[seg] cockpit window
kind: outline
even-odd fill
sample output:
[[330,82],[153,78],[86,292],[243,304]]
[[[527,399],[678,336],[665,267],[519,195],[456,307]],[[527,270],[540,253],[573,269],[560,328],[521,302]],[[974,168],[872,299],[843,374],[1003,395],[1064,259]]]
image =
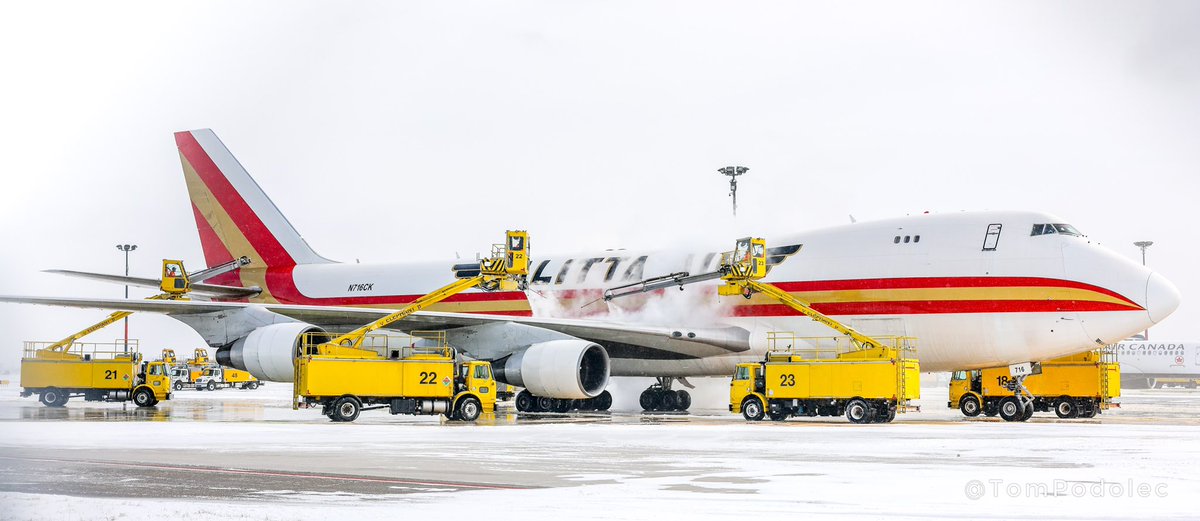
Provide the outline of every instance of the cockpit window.
[[1061,223],[1050,223],[1048,224],[1034,224],[1031,232],[1031,236],[1054,234],[1061,234],[1073,236],[1083,236],[1078,230],[1069,224]]

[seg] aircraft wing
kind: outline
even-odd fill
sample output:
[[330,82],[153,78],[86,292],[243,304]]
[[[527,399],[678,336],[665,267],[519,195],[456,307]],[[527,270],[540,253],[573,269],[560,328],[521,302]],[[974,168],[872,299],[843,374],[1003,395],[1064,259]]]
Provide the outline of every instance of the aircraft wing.
[[[54,269],[55,270],[43,270],[48,273],[59,274],[132,286],[152,288],[158,289],[161,283],[160,279],[137,277]],[[255,287],[248,288],[201,283],[190,283],[191,293],[209,297],[224,298],[247,298],[261,293],[261,288]]]
[[[390,328],[403,331],[416,330],[438,330],[503,323],[516,323],[545,329],[587,340],[606,346],[635,347],[659,352],[657,356],[666,354],[687,357],[703,357],[749,351],[749,331],[734,326],[701,328],[637,325],[589,319],[565,319],[422,311],[409,316]],[[20,303],[82,308],[158,313],[174,316],[196,315],[256,307],[299,321],[325,327],[356,327],[390,314],[392,310],[375,308],[270,304],[168,300],[98,299],[61,297],[0,296],[0,302]],[[648,351],[647,356],[656,356]]]

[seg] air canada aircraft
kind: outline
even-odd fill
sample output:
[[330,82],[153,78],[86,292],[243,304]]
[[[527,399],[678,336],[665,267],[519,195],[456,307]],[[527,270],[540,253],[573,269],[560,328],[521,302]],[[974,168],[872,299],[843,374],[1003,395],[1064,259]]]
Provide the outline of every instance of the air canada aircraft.
[[[1098,244],[1055,215],[1026,211],[989,211],[916,215],[767,237],[770,271],[764,280],[811,304],[817,310],[870,335],[896,335],[917,337],[917,354],[923,371],[942,371],[994,367],[1068,355],[1121,340],[1167,318],[1179,305],[1180,292],[1165,278]],[[832,330],[758,293],[749,299],[717,296],[717,281],[612,301],[596,300],[605,289],[677,272],[703,273],[714,269],[735,238],[718,238],[708,249],[647,251],[602,250],[580,255],[543,255],[533,247],[525,291],[467,291],[394,324],[395,331],[440,330],[461,353],[492,362],[496,377],[544,398],[583,400],[603,394],[610,376],[657,376],[660,390],[685,377],[731,375],[737,363],[763,359],[769,332],[788,331],[800,336],[835,336]],[[250,263],[200,284],[194,294],[209,299],[184,301],[9,296],[0,301],[165,314],[192,327],[215,350],[218,361],[266,380],[290,382],[302,333],[341,332],[369,323],[452,280],[455,261],[364,264],[336,262],[317,255],[212,131],[203,129],[174,134],[206,264],[211,267],[245,257]],[[80,272],[68,274],[156,288],[159,280]],[[646,312],[667,307],[672,313]]]

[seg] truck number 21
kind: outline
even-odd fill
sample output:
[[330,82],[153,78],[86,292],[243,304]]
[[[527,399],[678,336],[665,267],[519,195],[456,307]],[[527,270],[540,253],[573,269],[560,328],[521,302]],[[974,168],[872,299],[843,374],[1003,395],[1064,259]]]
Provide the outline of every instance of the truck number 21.
[[420,384],[424,385],[428,384],[432,385],[437,383],[437,376],[436,372],[421,372],[419,376],[420,376]]
[[795,386],[795,374],[780,374],[780,387],[790,387]]
[[117,372],[114,370],[105,370],[105,374],[104,379],[109,380],[115,380],[117,376]]

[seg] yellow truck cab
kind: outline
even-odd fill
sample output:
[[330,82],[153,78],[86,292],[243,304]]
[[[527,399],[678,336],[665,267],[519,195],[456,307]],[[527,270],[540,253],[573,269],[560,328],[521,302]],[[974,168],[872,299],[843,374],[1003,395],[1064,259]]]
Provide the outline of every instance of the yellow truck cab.
[[983,414],[989,416],[999,415],[1007,421],[1026,421],[1036,412],[1054,411],[1059,418],[1091,418],[1104,410],[1117,405],[1113,400],[1120,396],[1120,368],[1112,351],[1099,349],[1039,363],[1041,371],[1025,378],[1024,385],[1031,395],[1028,399],[1030,405],[1023,408],[1014,388],[1014,382],[1007,367],[954,372],[950,381],[948,407],[957,408],[966,416],[973,417]]
[[212,365],[202,370],[194,382],[195,389],[213,391],[221,387],[229,387],[252,390],[257,388],[261,383],[247,371],[223,367],[218,365]]
[[38,394],[40,402],[47,407],[62,407],[73,397],[81,396],[87,401],[107,401],[112,402],[133,401],[138,407],[149,407],[171,398],[171,387],[166,364],[161,361],[144,362],[140,353],[133,351],[126,352],[123,344],[89,344],[75,343],[61,351],[44,349],[48,342],[26,342],[21,368],[22,397]]
[[474,421],[485,411],[495,411],[497,389],[490,363],[479,361],[459,362],[453,349],[445,344],[443,332],[427,334],[437,339],[419,347],[417,341],[409,342],[406,347],[390,348],[386,346],[388,336],[374,336],[379,342],[366,342],[374,347],[351,357],[346,351],[331,355],[312,354],[308,351],[296,360],[293,408],[322,406],[322,412],[334,422],[353,422],[362,410],[387,409],[391,414],[444,415],[450,420]]
[[807,345],[819,346],[812,349],[781,351],[769,351],[763,362],[738,364],[730,386],[730,412],[741,412],[747,420],[756,421],[768,415],[772,420],[781,421],[792,416],[846,416],[852,423],[883,423],[892,421],[899,410],[907,409],[910,401],[919,398],[919,364],[915,358],[906,356],[905,343],[912,339],[904,337],[877,337],[885,346],[841,352],[820,349],[818,338],[798,339],[789,337],[788,345],[798,345],[797,340]]

